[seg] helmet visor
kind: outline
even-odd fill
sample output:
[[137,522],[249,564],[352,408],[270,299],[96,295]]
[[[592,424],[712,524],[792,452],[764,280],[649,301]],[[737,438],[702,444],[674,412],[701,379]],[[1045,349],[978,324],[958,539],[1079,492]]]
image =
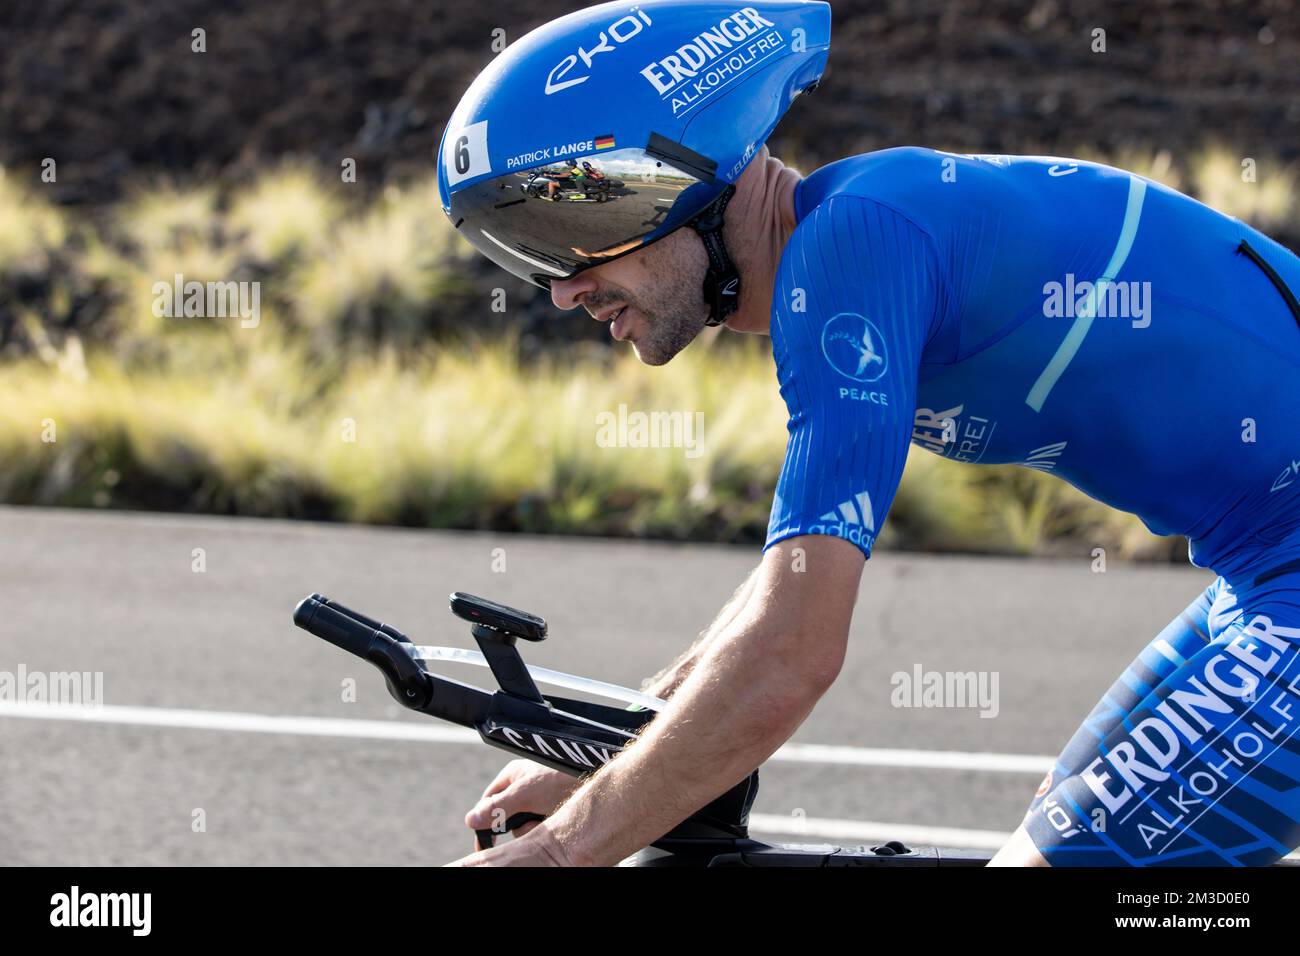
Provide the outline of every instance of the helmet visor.
[[483,254],[514,275],[546,289],[552,279],[563,279],[636,250],[684,225],[720,194],[727,184],[704,180],[643,149],[628,148],[575,157],[576,168],[565,160],[480,181],[452,194],[449,216],[460,232]]

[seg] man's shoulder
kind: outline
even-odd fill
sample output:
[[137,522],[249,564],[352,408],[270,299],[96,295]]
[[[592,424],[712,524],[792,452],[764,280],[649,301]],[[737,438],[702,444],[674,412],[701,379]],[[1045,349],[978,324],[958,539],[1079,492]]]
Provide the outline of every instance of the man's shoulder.
[[796,199],[796,210],[801,220],[818,207],[838,197],[853,197],[893,206],[903,203],[909,205],[908,197],[918,198],[918,191],[932,187],[941,173],[944,154],[928,148],[907,146],[892,148],[860,154],[833,162],[814,171],[800,183]]
[[869,309],[883,314],[903,302],[925,327],[939,315],[937,290],[944,284],[941,248],[934,230],[943,220],[926,212],[922,202],[937,203],[935,184],[941,154],[928,148],[899,147],[853,157],[819,169],[800,183],[804,196],[796,198],[797,225],[782,253],[773,292],[772,337],[778,357],[792,362],[801,354],[819,355],[826,322],[841,313],[858,317],[843,320],[848,325]]
[[873,258],[889,259],[891,246],[903,239],[900,229],[934,249],[935,226],[941,223],[943,215],[935,186],[944,154],[923,147],[896,147],[850,157],[822,167],[800,181],[795,194],[796,226],[783,253],[780,272],[801,264],[805,267],[823,261],[818,251],[838,250],[842,258],[857,252],[856,268],[847,270],[844,279],[870,266]]

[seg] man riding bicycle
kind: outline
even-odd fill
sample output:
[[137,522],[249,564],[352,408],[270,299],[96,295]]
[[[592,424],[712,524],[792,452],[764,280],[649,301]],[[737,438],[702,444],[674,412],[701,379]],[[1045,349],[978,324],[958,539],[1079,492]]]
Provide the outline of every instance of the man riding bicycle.
[[585,177],[584,171],[578,167],[576,160],[569,159],[565,168],[549,174],[549,180],[546,187],[547,191],[547,198],[554,201],[561,186],[561,182],[566,180],[577,181]]
[[[819,84],[829,55],[831,8],[822,2],[649,2],[595,6],[551,23],[509,46],[469,89],[445,131],[439,162],[441,202],[462,236],[507,271],[549,290],[558,308],[584,307],[649,365],[664,365],[709,325],[772,335],[777,381],[790,413],[788,444],[761,562],[696,644],[645,688],[670,703],[630,749],[582,783],[522,761],[507,766],[466,821],[476,828],[525,810],[548,816],[523,837],[462,861],[471,864],[612,864],[649,843],[753,771],[793,734],[840,672],[861,574],[901,478],[910,443],[967,463],[1017,463],[1055,473],[1105,503],[1138,514],[1153,532],[1188,536],[1192,562],[1219,577],[1140,653],[1067,744],[996,865],[1264,865],[1300,843],[1300,516],[1300,259],[1271,239],[1168,188],[1118,169],[1064,158],[958,154],[904,147],[844,159],[801,179],[763,146],[791,102]],[[615,215],[502,200],[500,183],[559,154],[594,158],[626,184]]]

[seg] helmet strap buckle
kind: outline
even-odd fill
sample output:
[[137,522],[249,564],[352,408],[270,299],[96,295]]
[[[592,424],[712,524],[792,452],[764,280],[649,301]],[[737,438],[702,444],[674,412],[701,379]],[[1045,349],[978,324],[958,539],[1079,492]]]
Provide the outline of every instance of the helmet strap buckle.
[[734,185],[728,185],[724,191],[690,223],[702,240],[710,263],[703,282],[704,299],[711,309],[706,324],[709,328],[721,325],[737,310],[741,285],[740,276],[727,251],[722,233],[725,209],[736,191]]

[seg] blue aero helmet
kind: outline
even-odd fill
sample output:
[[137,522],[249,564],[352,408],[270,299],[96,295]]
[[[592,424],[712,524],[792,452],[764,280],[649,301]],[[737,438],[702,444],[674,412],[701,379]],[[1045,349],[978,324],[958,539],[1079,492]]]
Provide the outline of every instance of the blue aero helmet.
[[[713,326],[735,311],[741,283],[721,237],[724,212],[739,177],[796,98],[819,85],[830,51],[831,5],[813,0],[740,0],[736,3],[645,0],[637,4],[605,3],[556,19],[510,44],[472,83],[450,118],[439,148],[438,176],[441,205],[453,224],[478,251],[512,274],[541,287],[638,250],[686,225],[701,235],[710,263],[703,290]],[[570,160],[589,165],[601,175],[577,181],[566,175]]]

